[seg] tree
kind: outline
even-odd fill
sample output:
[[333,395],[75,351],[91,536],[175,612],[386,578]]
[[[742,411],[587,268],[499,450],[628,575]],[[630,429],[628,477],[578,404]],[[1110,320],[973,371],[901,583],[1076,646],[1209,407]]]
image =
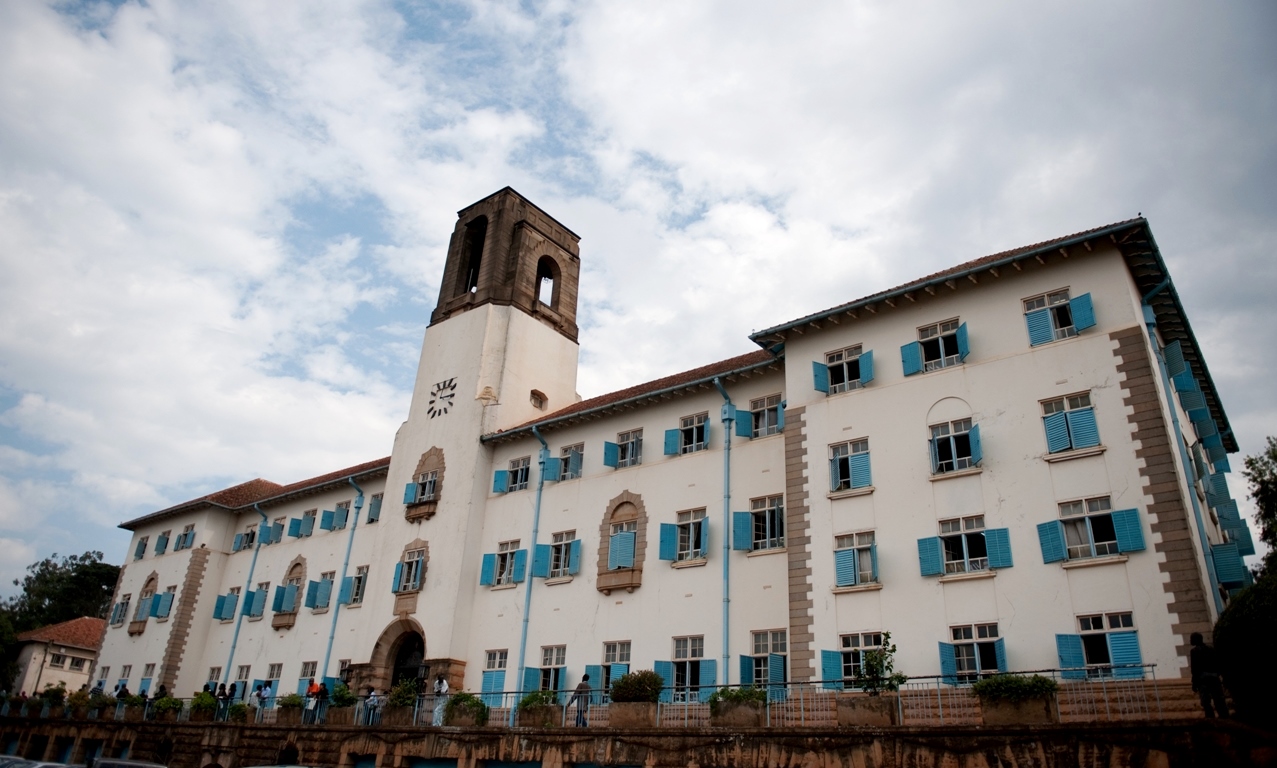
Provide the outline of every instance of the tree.
[[1242,474],[1248,480],[1250,497],[1256,502],[1257,511],[1256,518],[1260,528],[1259,535],[1260,540],[1268,545],[1269,549],[1256,575],[1261,577],[1265,574],[1277,574],[1277,438],[1269,436],[1266,443],[1266,448],[1258,454],[1245,457],[1245,469]]

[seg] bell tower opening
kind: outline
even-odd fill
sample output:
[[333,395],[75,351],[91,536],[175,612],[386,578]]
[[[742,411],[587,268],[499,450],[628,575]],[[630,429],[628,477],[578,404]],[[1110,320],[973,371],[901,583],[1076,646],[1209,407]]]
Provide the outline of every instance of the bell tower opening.
[[545,256],[540,259],[537,265],[537,272],[536,276],[538,301],[543,304],[557,310],[558,297],[557,292],[558,282],[558,265],[552,258]]
[[467,224],[464,231],[462,254],[464,261],[463,269],[459,273],[461,281],[456,292],[458,295],[477,293],[488,222],[486,216],[480,216]]

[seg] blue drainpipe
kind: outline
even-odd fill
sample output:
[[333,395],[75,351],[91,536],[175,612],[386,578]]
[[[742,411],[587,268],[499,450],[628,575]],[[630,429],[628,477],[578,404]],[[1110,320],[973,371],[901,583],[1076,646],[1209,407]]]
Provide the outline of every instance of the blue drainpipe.
[[[237,607],[236,624],[226,666],[224,670],[222,684],[229,683],[229,677],[244,615],[244,605],[240,603]],[[262,544],[261,526],[255,539],[254,553],[242,595],[242,600],[246,601],[249,595],[259,551]],[[259,504],[254,503],[253,507],[261,517],[262,525],[268,521],[268,517],[261,509]]]
[[355,488],[357,495],[354,502],[354,513],[350,527],[346,549],[340,574],[334,584],[337,591],[337,595],[330,594],[330,604],[333,604],[331,623],[323,665],[321,669],[321,681],[327,675],[341,604],[339,597],[341,588],[346,577],[350,556],[353,546],[353,539],[364,500],[364,494],[362,489],[352,477],[347,479],[351,486]]
[[731,543],[730,538],[732,533],[730,479],[731,467],[731,451],[736,409],[719,378],[715,376],[713,383],[725,401],[721,411],[725,434],[724,441],[723,502],[723,516],[722,593],[722,651],[723,685],[730,685],[729,623],[730,619],[730,563]]
[[[532,595],[532,576],[531,571],[536,550],[539,527],[539,521],[545,477],[545,466],[549,456],[548,446],[536,426],[532,426],[532,433],[541,444],[538,459],[539,474],[535,500],[531,542],[528,552],[531,556],[528,563],[528,570],[525,574],[526,579],[520,645],[518,660],[517,683],[521,692],[525,670],[525,657],[530,615],[530,607]],[[510,706],[509,725],[514,726],[517,707]]]

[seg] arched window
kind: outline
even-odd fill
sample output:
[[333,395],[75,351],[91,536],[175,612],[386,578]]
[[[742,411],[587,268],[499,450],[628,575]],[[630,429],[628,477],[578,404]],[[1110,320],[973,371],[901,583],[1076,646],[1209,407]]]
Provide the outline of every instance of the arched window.
[[486,238],[487,217],[481,216],[466,225],[462,246],[462,268],[459,272],[457,294],[473,293],[477,292],[483,252]]
[[537,290],[537,301],[552,308],[557,308],[558,302],[559,267],[556,261],[548,256],[542,256],[538,262],[536,278]]

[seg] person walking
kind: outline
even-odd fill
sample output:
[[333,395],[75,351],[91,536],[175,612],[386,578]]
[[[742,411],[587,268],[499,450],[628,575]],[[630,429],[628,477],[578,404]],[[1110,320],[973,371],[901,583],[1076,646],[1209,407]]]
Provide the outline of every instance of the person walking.
[[1199,694],[1200,701],[1207,718],[1215,718],[1218,712],[1220,717],[1230,717],[1220,676],[1220,670],[1217,652],[1212,646],[1205,644],[1202,634],[1195,632],[1190,635],[1190,666],[1192,689]]
[[576,687],[572,696],[568,703],[569,709],[574,701],[577,704],[576,727],[587,727],[587,714],[592,690],[589,681],[589,674],[586,673]]
[[432,725],[437,726],[443,726],[444,712],[448,696],[449,686],[444,674],[440,673],[436,678],[433,689],[435,697],[435,704]]

